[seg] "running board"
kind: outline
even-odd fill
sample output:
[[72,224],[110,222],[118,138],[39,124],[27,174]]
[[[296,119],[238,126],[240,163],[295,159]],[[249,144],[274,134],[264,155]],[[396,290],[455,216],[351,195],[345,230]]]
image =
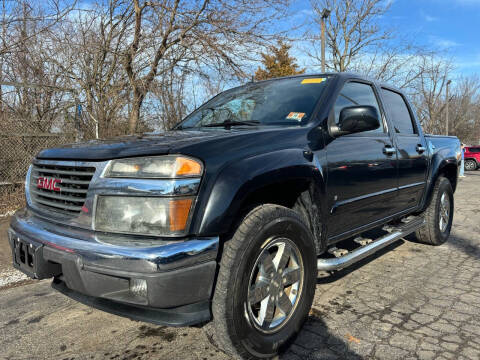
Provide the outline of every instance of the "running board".
[[388,229],[389,234],[383,236],[366,245],[360,247],[342,256],[334,258],[318,258],[317,263],[317,267],[319,271],[327,271],[340,270],[353,264],[365,258],[383,248],[408,235],[412,233],[424,225],[425,221],[423,217],[416,217],[414,218],[409,218],[408,221],[399,226],[395,227],[389,226]]

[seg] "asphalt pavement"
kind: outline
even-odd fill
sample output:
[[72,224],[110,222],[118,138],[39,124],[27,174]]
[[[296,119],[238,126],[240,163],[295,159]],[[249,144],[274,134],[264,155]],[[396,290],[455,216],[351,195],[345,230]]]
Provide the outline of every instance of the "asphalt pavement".
[[[286,352],[281,355],[280,359],[480,359],[480,171],[468,173],[460,182],[455,197],[455,210],[453,231],[448,243],[438,248],[402,240],[350,268],[318,279],[314,304],[305,327]],[[142,323],[104,313],[75,302],[51,289],[49,281],[32,282],[20,280],[0,287],[0,358],[11,359],[193,359],[204,360],[229,358],[211,345],[201,327],[171,328]],[[0,252],[5,251],[5,234],[0,235]],[[0,222],[0,230],[6,230],[6,219]],[[0,270],[5,273],[11,270],[0,264]]]

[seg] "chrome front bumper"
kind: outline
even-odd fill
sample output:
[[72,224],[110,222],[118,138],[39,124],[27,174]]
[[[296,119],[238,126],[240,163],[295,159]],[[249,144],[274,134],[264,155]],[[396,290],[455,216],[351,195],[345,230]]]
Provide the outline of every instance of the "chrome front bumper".
[[[128,238],[123,237],[120,242],[113,242],[111,237],[88,230],[58,225],[45,221],[25,209],[16,213],[12,219],[9,231],[9,238],[15,266],[29,275],[36,278],[55,277],[56,282],[63,282],[69,290],[91,297],[112,300],[116,302],[144,307],[166,309],[210,301],[217,265],[216,261],[219,243],[218,237],[188,239],[171,241],[155,239],[135,245],[135,241],[128,242]],[[28,266],[19,263],[16,258],[20,243],[28,247],[35,256],[35,264],[29,272]]]

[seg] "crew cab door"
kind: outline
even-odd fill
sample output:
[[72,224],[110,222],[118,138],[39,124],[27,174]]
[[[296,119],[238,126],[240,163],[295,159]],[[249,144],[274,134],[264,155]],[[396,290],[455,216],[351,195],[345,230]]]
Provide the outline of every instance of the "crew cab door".
[[397,184],[397,157],[392,140],[388,132],[376,89],[371,83],[354,80],[345,83],[336,100],[330,116],[334,116],[338,125],[340,110],[346,107],[358,105],[370,105],[376,108],[382,119],[379,129],[336,137],[326,146],[328,175],[327,180],[328,202],[330,213],[328,224],[328,234],[331,239],[381,219],[393,213],[392,202],[396,196]]
[[412,109],[402,94],[391,89],[382,87],[381,92],[382,101],[395,138],[394,140],[398,155],[398,196],[395,205],[397,211],[401,211],[416,207],[419,203],[425,190],[428,165],[427,150],[427,146],[423,135],[417,125]]

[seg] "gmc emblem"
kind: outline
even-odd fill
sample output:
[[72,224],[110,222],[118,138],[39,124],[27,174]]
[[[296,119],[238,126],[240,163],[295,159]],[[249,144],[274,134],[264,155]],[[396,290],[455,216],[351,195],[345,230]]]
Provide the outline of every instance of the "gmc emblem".
[[62,190],[56,185],[62,182],[61,179],[52,178],[44,177],[39,177],[37,180],[37,188],[42,189],[51,190],[59,192]]

